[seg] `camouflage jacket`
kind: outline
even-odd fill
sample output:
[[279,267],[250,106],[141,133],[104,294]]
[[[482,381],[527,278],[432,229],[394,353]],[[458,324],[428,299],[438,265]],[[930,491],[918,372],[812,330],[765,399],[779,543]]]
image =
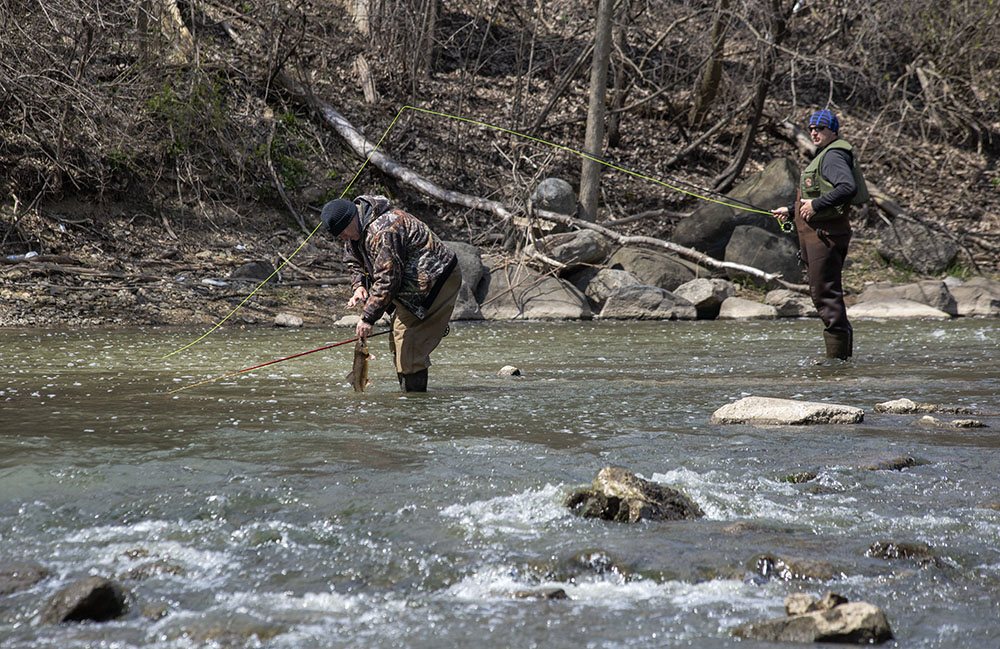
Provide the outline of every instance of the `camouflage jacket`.
[[457,257],[423,222],[401,209],[392,206],[385,196],[363,195],[353,201],[360,207],[360,241],[345,241],[345,261],[350,271],[353,290],[364,285],[370,294],[363,307],[361,316],[364,321],[373,324],[387,311],[391,312],[394,301],[421,319],[436,297],[441,287],[457,264]]

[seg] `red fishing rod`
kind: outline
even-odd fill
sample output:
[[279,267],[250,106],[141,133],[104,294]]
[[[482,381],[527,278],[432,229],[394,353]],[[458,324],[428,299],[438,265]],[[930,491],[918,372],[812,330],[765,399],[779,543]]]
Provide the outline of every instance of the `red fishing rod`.
[[[271,365],[314,353],[354,342],[360,339],[356,337],[351,339],[310,350],[235,371],[208,379],[169,391],[167,394],[173,394],[191,388],[225,378],[233,376]],[[392,330],[388,329],[383,331],[369,335],[368,338],[370,338],[388,333]]]

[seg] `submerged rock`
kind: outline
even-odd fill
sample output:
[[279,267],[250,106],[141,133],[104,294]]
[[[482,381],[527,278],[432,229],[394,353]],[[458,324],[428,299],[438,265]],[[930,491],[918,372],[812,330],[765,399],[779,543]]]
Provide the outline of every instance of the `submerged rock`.
[[592,488],[572,492],[565,500],[563,504],[586,518],[597,518],[621,522],[636,522],[640,520],[679,520],[701,518],[704,514],[696,503],[680,492],[660,484],[642,479],[621,467],[606,467],[600,471],[593,482]]
[[37,564],[20,562],[10,562],[8,563],[0,563],[0,596],[6,595],[29,588],[43,579],[48,575],[48,571],[43,567]]
[[515,591],[512,596],[516,599],[527,599],[550,600],[568,599],[567,593],[561,588],[554,587],[536,590],[525,590]]
[[764,397],[749,396],[715,410],[710,419],[710,423],[715,424],[803,425],[808,424],[858,423],[863,420],[864,413],[862,409],[850,406]]
[[868,602],[849,602],[839,595],[829,591],[823,599],[807,602],[799,595],[792,595],[784,601],[789,616],[766,621],[746,624],[736,628],[732,633],[736,637],[767,642],[797,642],[801,643],[828,642],[863,644],[876,644],[891,640],[893,636],[884,612]]
[[40,624],[55,624],[71,621],[92,621],[101,622],[110,620],[120,616],[126,611],[124,591],[119,584],[101,576],[91,576],[73,583],[53,595],[40,612]]
[[274,326],[276,327],[299,328],[303,326],[303,319],[297,315],[283,312],[276,315],[274,321]]
[[875,412],[891,414],[910,414],[927,412],[957,414],[975,414],[971,408],[956,406],[949,406],[934,404],[919,403],[906,398],[898,399],[879,403],[874,406]]
[[884,470],[889,470],[902,471],[903,469],[910,468],[927,463],[908,455],[902,456],[895,456],[883,458],[879,458],[869,462],[868,464],[862,465],[862,469],[873,471]]
[[922,543],[912,543],[888,541],[878,541],[871,544],[866,552],[866,556],[888,560],[899,559],[912,559],[920,561],[932,560],[935,556],[929,546]]
[[778,579],[783,581],[810,580],[824,581],[832,579],[838,575],[832,565],[826,562],[812,559],[789,557],[778,557],[771,555],[762,555],[754,560],[754,573],[767,580]]

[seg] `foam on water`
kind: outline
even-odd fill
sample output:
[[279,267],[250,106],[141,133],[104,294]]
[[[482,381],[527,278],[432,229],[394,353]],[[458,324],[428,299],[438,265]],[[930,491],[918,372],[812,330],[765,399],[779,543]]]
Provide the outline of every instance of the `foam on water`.
[[454,519],[467,533],[490,537],[505,535],[512,535],[528,538],[540,535],[555,521],[571,518],[568,511],[561,506],[562,488],[548,484],[543,488],[466,504],[456,504],[445,507],[441,512],[441,516]]

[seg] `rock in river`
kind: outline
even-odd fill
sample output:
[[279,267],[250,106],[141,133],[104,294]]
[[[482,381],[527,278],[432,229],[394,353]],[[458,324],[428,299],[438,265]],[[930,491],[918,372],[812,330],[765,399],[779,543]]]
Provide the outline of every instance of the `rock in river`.
[[733,634],[739,638],[772,642],[781,641],[802,643],[825,642],[865,644],[877,644],[894,638],[883,610],[867,602],[850,602],[838,595],[829,592],[823,599],[810,603],[804,603],[799,595],[790,596],[785,603],[788,616],[772,620],[742,625],[734,630]]
[[716,424],[803,425],[810,424],[851,423],[858,423],[863,420],[864,410],[852,406],[774,398],[749,396],[715,410],[709,423]]
[[642,479],[621,467],[606,467],[599,472],[590,489],[579,490],[570,494],[564,502],[566,506],[576,511],[582,516],[622,522],[636,522],[640,520],[678,520],[699,518],[703,516],[701,509],[684,494],[663,485]]

